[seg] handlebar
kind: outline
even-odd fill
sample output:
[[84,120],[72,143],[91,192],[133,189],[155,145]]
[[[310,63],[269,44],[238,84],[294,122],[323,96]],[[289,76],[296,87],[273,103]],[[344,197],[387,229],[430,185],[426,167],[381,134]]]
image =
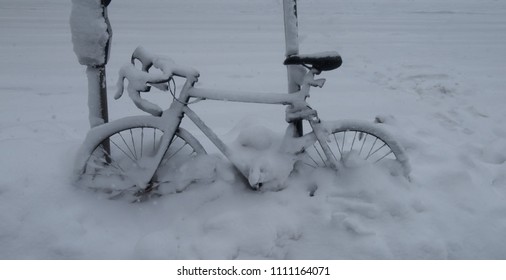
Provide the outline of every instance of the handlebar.
[[153,66],[158,69],[162,71],[162,73],[170,77],[174,75],[179,77],[188,78],[192,77],[197,78],[199,77],[199,72],[193,68],[176,64],[171,58],[151,54],[145,50],[142,46],[138,46],[135,50],[132,55],[131,60],[131,64],[135,66],[135,59],[139,60],[142,64],[142,70],[146,72]]
[[[176,64],[171,58],[151,54],[140,46],[135,49],[132,55],[130,64],[127,64],[120,68],[117,84],[117,89],[114,98],[119,99],[122,95],[124,91],[124,80],[127,79],[128,83],[127,89],[129,96],[137,107],[142,110],[156,116],[161,116],[163,110],[157,105],[144,99],[140,95],[141,92],[149,92],[152,85],[163,91],[169,90],[169,82],[173,76],[176,76],[185,78],[193,83],[197,81],[199,76],[199,72],[193,68]],[[135,60],[140,61],[142,65],[141,69],[136,68],[135,64]],[[158,69],[162,72],[148,72],[152,67]]]

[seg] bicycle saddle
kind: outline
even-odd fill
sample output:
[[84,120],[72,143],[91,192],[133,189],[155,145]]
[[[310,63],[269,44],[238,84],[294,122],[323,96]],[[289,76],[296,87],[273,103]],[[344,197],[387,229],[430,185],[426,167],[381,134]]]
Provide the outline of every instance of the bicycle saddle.
[[342,62],[342,58],[338,53],[334,51],[326,52],[304,55],[294,55],[288,56],[285,60],[283,64],[286,65],[303,65],[309,67],[305,65],[311,65],[311,67],[319,71],[329,71],[337,68],[341,66]]

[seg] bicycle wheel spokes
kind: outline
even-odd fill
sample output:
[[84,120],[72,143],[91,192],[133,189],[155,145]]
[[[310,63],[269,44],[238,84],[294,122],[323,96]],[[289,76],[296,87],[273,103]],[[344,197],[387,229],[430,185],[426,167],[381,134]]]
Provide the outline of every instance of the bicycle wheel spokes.
[[189,156],[193,156],[196,152],[194,148],[186,141],[179,136],[175,135],[171,142],[169,148],[166,152],[163,160],[161,164],[162,166],[168,164],[166,163],[171,163],[171,166],[176,166],[180,165],[182,160],[186,160]]
[[[371,132],[359,129],[337,129],[330,134],[327,138],[327,143],[330,149],[330,156],[347,166],[347,163],[354,162],[348,165],[357,165],[370,163],[373,164],[379,164],[384,161],[391,160],[396,160],[396,156],[389,145],[383,140]],[[303,161],[309,166],[320,167],[327,167],[326,158],[318,142],[306,149]]]
[[[392,152],[391,148],[387,143],[377,136],[369,132],[354,130],[354,137],[350,137],[346,142],[347,148],[344,152],[340,160],[344,162],[348,160],[361,161],[372,163],[378,163],[383,160],[387,159],[391,159],[395,160],[395,156]],[[344,132],[336,132],[335,135],[339,139],[339,134],[344,134]]]
[[[110,156],[123,165],[134,164],[138,165],[146,158],[152,157],[155,153],[156,149],[150,153],[146,146],[152,146],[156,147],[159,145],[162,134],[162,132],[156,128],[146,127],[141,127],[137,128],[132,128],[117,132],[109,137],[109,139],[112,144]],[[157,137],[147,137],[151,129],[155,133],[158,131]],[[130,162],[125,159],[129,158]]]
[[151,127],[135,127],[118,131],[109,136],[108,139],[111,144],[109,152],[106,152],[100,144],[91,154],[82,176],[87,177],[89,182],[94,188],[107,189],[125,189],[134,187],[136,184],[136,175],[145,168],[147,162],[153,157],[159,144],[163,134],[159,129]]
[[[197,155],[206,154],[205,150],[195,137],[185,130],[179,127],[168,146],[161,147],[164,137],[164,132],[155,125],[140,125],[125,123],[118,125],[109,124],[109,134],[94,138],[94,142],[85,142],[83,148],[89,147],[85,162],[79,172],[80,176],[77,182],[78,185],[112,194],[113,196],[139,193],[145,194],[150,193],[164,183],[167,175],[177,176],[180,167]],[[104,149],[100,143],[106,142],[110,143],[110,150]],[[157,161],[155,156],[159,155],[164,152],[161,162]]]

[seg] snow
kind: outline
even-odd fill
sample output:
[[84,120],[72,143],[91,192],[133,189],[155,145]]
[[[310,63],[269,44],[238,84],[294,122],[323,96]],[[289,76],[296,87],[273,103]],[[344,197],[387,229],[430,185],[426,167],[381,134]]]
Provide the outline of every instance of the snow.
[[283,0],[283,12],[284,20],[285,40],[286,56],[291,55],[298,54],[299,50],[298,25],[297,12],[297,8],[296,1],[292,0]]
[[[139,92],[149,92],[152,85],[160,89],[165,91],[169,90],[169,82],[173,75],[181,77],[190,78],[197,80],[199,75],[198,71],[191,68],[177,65],[172,59],[165,57],[152,54],[146,51],[143,47],[139,46],[133,53],[132,58],[132,64],[125,64],[119,71],[119,77],[117,83],[117,89],[114,98],[118,99],[122,96],[124,89],[124,83],[126,78],[128,81],[127,89],[129,96],[137,107],[142,110],[155,116],[161,116],[163,111],[159,106],[141,97]],[[136,69],[134,58],[141,60],[142,67]],[[151,66],[159,70],[159,72],[153,70],[149,71]]]
[[86,71],[88,78],[88,96],[89,119],[91,127],[98,126],[108,121],[107,111],[107,103],[102,101],[101,89],[106,87],[104,77],[103,67],[107,63],[109,54],[112,32],[105,7],[110,1],[92,0],[73,0],[70,15],[70,25],[73,48],[80,64],[88,66]]
[[[69,27],[70,2],[21,0],[3,3],[0,12],[0,56],[4,66],[0,70],[0,259],[200,259],[506,259],[506,146],[505,80],[506,66],[506,2],[490,0],[364,0],[360,1],[320,0],[298,2],[300,53],[337,50],[343,57],[344,64],[337,70],[322,74],[327,80],[324,89],[314,89],[309,102],[323,120],[344,119],[374,120],[377,115],[406,149],[412,168],[411,181],[370,166],[349,166],[336,174],[321,170],[290,175],[283,190],[256,192],[241,186],[233,170],[196,128],[184,121],[183,126],[201,140],[210,154],[199,159],[194,168],[181,167],[181,181],[192,182],[181,193],[168,190],[166,195],[141,203],[107,199],[105,195],[74,187],[71,183],[75,156],[89,128],[86,101],[87,82],[81,66],[75,61]],[[282,64],[284,52],[282,1],[260,0],[180,1],[172,6],[161,0],[146,1],[112,1],[108,8],[115,35],[107,68],[109,92],[114,92],[118,71],[139,44],[156,53],[169,56],[180,64],[195,67],[201,74],[197,87],[219,89],[272,92],[286,92],[286,69]],[[270,147],[284,132],[284,108],[280,106],[204,101],[191,106],[218,134],[231,142],[259,150]],[[140,113],[130,99],[125,98],[109,103],[111,120]],[[145,97],[165,108],[173,98],[169,94],[153,94]],[[254,136],[241,131],[256,126]]]
[[72,7],[70,17],[70,25],[72,36],[72,42],[74,47],[74,51],[81,65],[94,66],[104,65],[106,62],[106,48],[110,38],[106,21],[103,14],[103,9],[101,4],[101,0],[72,0]]
[[163,111],[159,106],[142,98],[139,92],[146,92],[150,90],[150,86],[147,82],[154,80],[159,81],[168,80],[168,77],[166,77],[161,73],[156,73],[154,74],[145,72],[135,68],[135,66],[131,64],[127,64],[120,69],[118,82],[116,84],[118,89],[114,97],[115,99],[119,99],[122,95],[124,90],[124,81],[128,76],[128,84],[127,89],[129,96],[137,107],[142,110],[155,116],[161,116]]

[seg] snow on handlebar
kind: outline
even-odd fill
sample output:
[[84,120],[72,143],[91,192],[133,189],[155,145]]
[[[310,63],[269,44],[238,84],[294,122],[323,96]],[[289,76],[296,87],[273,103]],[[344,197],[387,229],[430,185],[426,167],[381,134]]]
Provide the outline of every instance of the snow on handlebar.
[[[129,96],[137,107],[142,110],[156,116],[161,116],[163,110],[157,105],[144,99],[140,96],[140,92],[148,92],[150,89],[150,84],[155,84],[162,85],[162,82],[168,89],[168,85],[166,82],[170,79],[165,76],[167,75],[150,73],[139,70],[133,65],[129,64],[122,67],[119,72],[119,78],[117,84],[117,91],[114,97],[115,99],[119,99],[122,95],[124,90],[124,79],[128,79],[127,93],[128,91]],[[163,89],[160,85],[158,88]]]
[[[124,91],[124,80],[127,79],[128,83],[127,89],[129,96],[138,108],[155,116],[161,116],[163,110],[157,105],[144,99],[140,95],[141,92],[149,92],[151,87],[154,86],[163,91],[167,91],[169,86],[168,83],[172,78],[172,76],[177,76],[189,79],[197,80],[199,76],[198,71],[189,67],[178,65],[171,59],[166,57],[154,55],[146,51],[143,47],[139,46],[132,54],[131,63],[124,66],[120,69],[117,85],[117,90],[114,98],[119,99],[122,95]],[[140,61],[142,65],[141,69],[135,68],[135,59]],[[157,73],[149,71],[151,66],[162,71]]]
[[159,69],[165,74],[171,76],[173,75],[186,78],[194,77],[196,78],[200,77],[198,71],[190,67],[179,65],[177,65],[171,58],[151,54],[145,50],[142,46],[138,46],[132,55],[131,62],[134,65],[135,59],[139,60],[142,64],[142,70],[146,72],[153,66],[158,69]]

